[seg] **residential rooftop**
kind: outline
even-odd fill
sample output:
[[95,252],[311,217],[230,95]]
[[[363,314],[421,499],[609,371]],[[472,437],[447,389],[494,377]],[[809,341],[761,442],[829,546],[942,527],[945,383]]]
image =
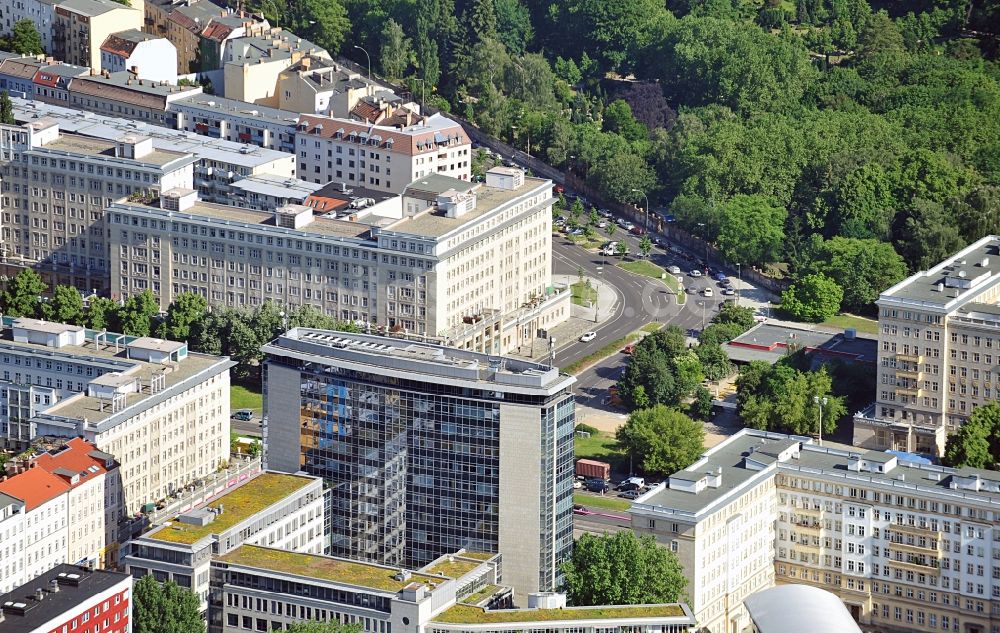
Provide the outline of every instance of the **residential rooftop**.
[[316,55],[330,57],[325,49],[288,31],[275,27],[260,35],[254,35],[232,39],[227,42],[224,63],[240,65],[286,60],[292,57],[293,52],[307,52]]
[[960,499],[966,502],[1000,509],[1000,472],[970,468],[952,468],[931,464],[924,459],[909,459],[907,454],[867,450],[849,450],[816,445],[811,438],[745,429],[710,450],[695,464],[670,476],[667,481],[636,499],[629,511],[643,515],[656,516],[673,514],[692,521],[707,516],[775,471],[801,471],[809,476],[818,476],[888,489],[901,489],[912,495],[915,491],[930,496]]
[[[0,629],[5,633],[31,633],[52,628],[52,622],[61,615],[79,609],[80,605],[118,586],[132,586],[129,574],[104,570],[88,570],[76,565],[59,564],[6,594],[0,595],[0,604],[8,603],[21,604],[25,610],[23,614],[7,614],[5,621],[0,624]],[[45,592],[44,603],[34,600],[37,588],[51,588],[53,582],[57,583],[59,592]]]
[[570,622],[586,620],[616,620],[635,619],[648,620],[654,618],[689,618],[690,614],[682,605],[675,604],[620,606],[570,607],[551,609],[513,609],[491,610],[463,604],[458,604],[433,617],[433,622],[449,624],[492,624],[546,622]]
[[912,308],[937,312],[951,312],[965,305],[971,311],[977,308],[965,304],[976,303],[977,298],[1000,283],[1000,236],[990,235],[975,242],[926,271],[918,272],[883,292],[877,302],[883,308]]
[[386,336],[359,334],[299,327],[290,330],[263,347],[263,352],[281,356],[287,356],[307,361],[357,367],[359,371],[372,371],[380,374],[432,381],[446,380],[451,383],[503,394],[500,390],[537,395],[552,395],[570,387],[575,381],[574,377],[559,373],[558,368],[521,359],[507,358],[425,342],[408,340]]
[[60,8],[82,15],[89,17],[95,17],[115,10],[128,9],[132,7],[110,0],[64,0],[58,4]]
[[206,508],[224,508],[210,523],[202,526],[185,523],[175,520],[151,531],[143,536],[150,539],[183,544],[192,545],[209,536],[221,534],[245,520],[280,502],[316,479],[310,477],[270,472],[265,472],[221,496],[217,497],[207,504]]
[[294,156],[288,153],[206,136],[122,118],[118,118],[19,98],[12,98],[15,119],[20,124],[44,118],[52,119],[58,123],[61,131],[70,132],[85,136],[114,141],[138,134],[151,137],[155,148],[159,150],[193,154],[199,161],[214,163],[208,166],[229,165],[255,169],[286,161],[294,165]]
[[298,121],[300,114],[296,112],[230,99],[214,95],[197,94],[172,101],[168,109],[172,111],[177,110],[188,109],[212,112],[221,117],[225,118],[230,115],[246,116],[266,122],[289,127],[293,129]]
[[116,143],[108,140],[76,134],[66,134],[61,131],[58,138],[39,146],[32,148],[34,150],[42,149],[52,151],[59,151],[71,154],[107,158],[122,161],[144,163],[163,167],[175,162],[181,163],[192,157],[188,154],[172,151],[156,149],[136,159],[116,157],[115,153]]
[[283,177],[271,174],[259,174],[242,179],[231,184],[232,188],[238,191],[257,194],[277,198],[282,198],[303,201],[322,187],[322,185],[317,184],[295,178]]
[[856,334],[848,337],[845,332],[838,332],[780,326],[771,323],[757,325],[729,342],[723,347],[730,359],[736,362],[749,362],[760,360],[773,364],[794,350],[805,349],[828,359],[835,358],[843,360],[873,363],[877,361],[878,343],[876,339]]
[[222,562],[333,582],[346,585],[396,593],[415,581],[434,586],[445,581],[442,577],[419,573],[411,573],[407,576],[399,576],[399,568],[386,566],[315,554],[298,553],[277,549],[251,545],[243,545],[217,559]]
[[459,191],[472,191],[476,197],[476,207],[457,217],[448,217],[444,211],[434,208],[417,214],[410,218],[404,218],[385,228],[382,232],[397,232],[436,238],[442,238],[478,220],[496,210],[536,190],[547,193],[550,181],[526,176],[522,185],[515,189],[506,189],[480,184],[476,185],[456,178],[435,174],[410,183],[402,196],[427,199],[429,195],[438,195],[452,189]]

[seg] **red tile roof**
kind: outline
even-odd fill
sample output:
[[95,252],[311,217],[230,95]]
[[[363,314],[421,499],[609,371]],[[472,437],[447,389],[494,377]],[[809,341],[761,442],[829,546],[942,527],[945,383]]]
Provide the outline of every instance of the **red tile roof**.
[[42,468],[35,467],[0,482],[0,491],[25,502],[26,511],[31,511],[64,493],[70,489],[70,485],[61,477],[55,475]]
[[107,472],[103,460],[92,457],[90,453],[97,450],[95,446],[80,438],[74,438],[67,443],[65,448],[54,455],[50,453],[45,453],[35,459],[36,466],[54,474],[57,469],[74,472],[81,475],[76,484],[70,484],[74,487],[85,483],[98,475],[102,475]]

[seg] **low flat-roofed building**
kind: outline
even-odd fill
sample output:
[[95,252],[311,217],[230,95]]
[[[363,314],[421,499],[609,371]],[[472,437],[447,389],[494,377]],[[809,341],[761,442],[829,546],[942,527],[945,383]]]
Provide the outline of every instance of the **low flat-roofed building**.
[[838,360],[844,362],[875,364],[877,360],[878,344],[877,339],[859,335],[854,331],[843,331],[839,332],[781,326],[771,323],[762,323],[755,326],[727,343],[723,348],[731,360],[737,363],[747,363],[758,360],[772,364],[792,353],[803,350],[817,363]]
[[90,627],[100,627],[100,631],[110,633],[131,633],[132,595],[133,579],[127,574],[105,570],[97,570],[84,566],[60,564],[49,568],[7,593],[0,595],[2,610],[0,617],[0,629],[7,633],[50,633],[65,630],[94,630]]
[[261,211],[271,211],[289,204],[302,205],[315,192],[322,186],[299,179],[263,174],[257,176],[253,176],[234,182],[232,188],[234,192],[230,204],[237,207]]
[[265,472],[257,475],[238,487],[229,489],[206,503],[181,513],[175,518],[130,541],[125,548],[124,563],[131,574],[137,578],[151,573],[159,581],[172,580],[198,594],[205,609],[209,591],[209,568],[213,556],[222,556],[244,545],[263,545],[289,551],[318,554],[323,551],[324,514],[322,481],[312,476]]
[[[123,502],[127,513],[137,512],[144,504],[157,501],[213,471],[229,458],[229,369],[233,364],[228,358],[189,353],[184,343],[167,346],[161,341],[85,329],[82,339],[63,343],[46,332],[48,324],[40,323],[31,341],[47,336],[48,344],[18,342],[12,332],[34,329],[33,320],[4,318],[0,341],[0,365],[9,370],[0,384],[0,429],[6,445],[24,448],[38,436],[82,437],[120,462]],[[27,399],[31,406],[19,405]]]
[[542,630],[559,633],[602,631],[608,633],[687,633],[696,622],[685,604],[617,606],[567,607],[564,594],[533,594],[526,609],[511,609],[511,589],[502,584],[501,560],[499,555],[461,550],[441,557],[416,571],[326,556],[286,552],[270,548],[245,545],[213,560],[213,602],[219,606],[210,612],[209,633],[236,633],[249,627],[279,630],[290,624],[310,620],[331,621],[358,625],[364,633],[391,631],[402,633],[518,633]]
[[861,633],[861,629],[845,607],[842,601],[834,594],[819,588],[806,585],[790,584],[766,589],[751,595],[744,600],[744,604],[750,616],[751,624],[743,633],[800,633],[806,631],[813,633]]
[[172,125],[178,129],[235,142],[250,143],[266,148],[291,153],[296,153],[295,135],[300,113],[222,97],[217,95],[197,94],[170,102],[169,108]]

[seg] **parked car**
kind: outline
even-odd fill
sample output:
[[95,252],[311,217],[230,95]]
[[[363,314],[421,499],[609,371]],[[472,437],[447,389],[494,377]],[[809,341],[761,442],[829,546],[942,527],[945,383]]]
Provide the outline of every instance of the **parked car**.
[[708,287],[705,287],[702,292],[703,296],[708,297],[712,297],[714,296],[714,292],[712,288]]
[[652,241],[653,245],[659,247],[663,248],[663,243],[661,239],[659,238],[653,238]]
[[626,492],[631,491],[635,491],[640,489],[640,487],[637,483],[628,481],[624,481],[617,486],[615,490]]
[[626,221],[626,222],[623,228],[628,231],[631,232],[635,228],[635,224],[631,222]]
[[599,215],[600,215],[605,218],[611,218],[613,215],[611,211],[607,209],[599,209],[598,211]]
[[573,488],[576,489],[582,489],[583,487],[583,482],[576,480],[573,483]]
[[629,230],[629,232],[635,235],[640,236],[645,234],[646,232],[644,228],[639,226],[632,226]]
[[597,223],[597,227],[603,229],[607,227],[608,226],[608,222],[606,220],[602,220]]
[[252,420],[253,416],[253,411],[249,409],[241,409],[236,411],[231,414],[231,419],[241,421],[248,421]]
[[634,343],[630,343],[625,346],[621,351],[625,354],[630,355],[632,354],[635,348],[635,344]]
[[681,274],[681,270],[678,266],[674,265],[667,267],[668,272],[675,275]]
[[630,223],[626,220],[623,218],[620,218],[616,219],[616,224],[617,224],[621,227],[626,228]]
[[579,340],[582,342],[590,342],[596,339],[598,333],[592,331],[584,333]]
[[600,479],[591,479],[586,481],[585,486],[587,490],[591,492],[602,493],[609,491],[610,487],[607,481]]
[[730,287],[726,287],[728,288],[723,289],[721,293],[722,295],[727,296],[732,296],[736,295],[736,290]]
[[722,272],[718,272],[714,275],[714,279],[721,282],[727,280],[727,276]]
[[633,500],[639,497],[641,493],[639,490],[628,490],[618,494],[618,497],[630,500]]
[[695,268],[690,271],[689,274],[691,277],[698,278],[702,276],[702,273],[700,269]]

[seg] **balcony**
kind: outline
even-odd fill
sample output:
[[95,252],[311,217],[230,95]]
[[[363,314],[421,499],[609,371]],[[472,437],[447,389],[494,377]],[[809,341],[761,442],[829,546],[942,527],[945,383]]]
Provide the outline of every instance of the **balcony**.
[[923,363],[924,357],[917,354],[913,354],[897,353],[896,356],[897,361],[902,361],[910,363],[920,364]]
[[895,371],[897,377],[902,377],[907,378],[913,380],[920,380],[922,377],[922,372],[918,369],[899,368],[897,367]]
[[890,559],[889,565],[922,573],[940,574],[940,562],[937,557],[922,556],[921,558],[914,557],[909,560],[902,560]]
[[818,535],[822,529],[822,525],[819,521],[814,522],[810,521],[802,521],[793,523],[796,531],[800,533]]
[[802,553],[815,554],[820,554],[821,550],[821,546],[819,543],[809,542],[795,542],[791,544],[791,548]]
[[792,513],[797,516],[819,517],[822,511],[820,507],[810,506],[801,506],[792,508]]
[[932,556],[936,558],[940,552],[939,547],[940,540],[935,539],[927,541],[927,545],[920,546],[916,540],[913,544],[902,542],[890,541],[892,549],[916,554]]
[[896,387],[895,392],[897,396],[921,397],[922,389],[915,387]]
[[920,535],[924,536],[931,535],[937,535],[938,531],[931,528],[928,523],[911,525],[899,523],[892,523],[887,529],[893,532],[900,532]]

